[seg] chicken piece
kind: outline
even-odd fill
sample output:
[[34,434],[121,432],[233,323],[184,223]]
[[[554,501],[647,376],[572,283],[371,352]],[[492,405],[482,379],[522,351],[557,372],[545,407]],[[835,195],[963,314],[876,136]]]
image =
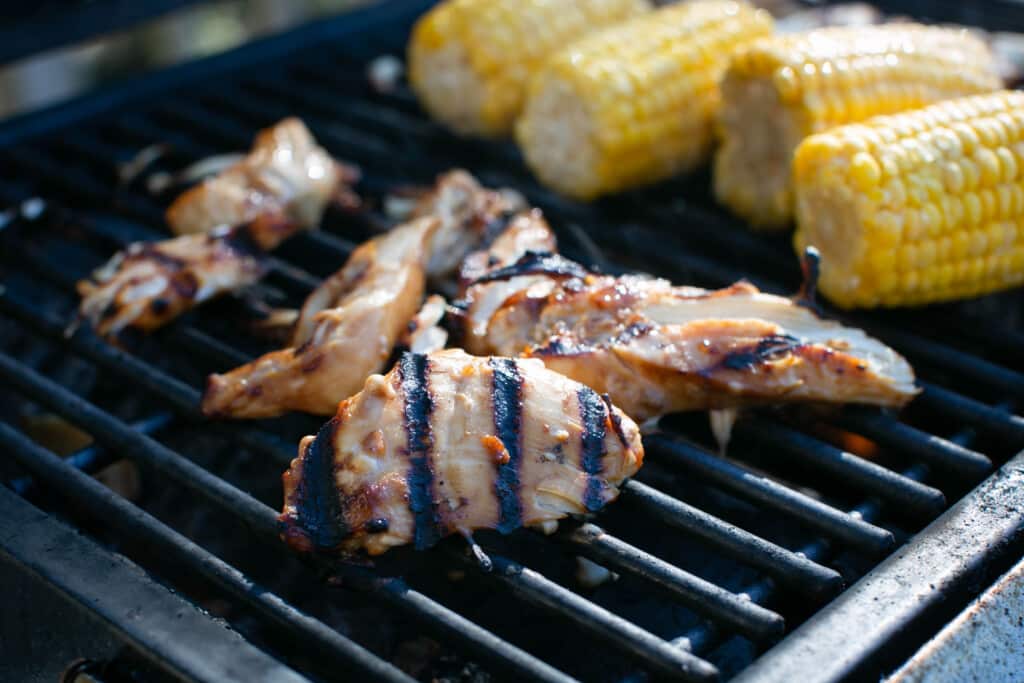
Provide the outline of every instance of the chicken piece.
[[[472,353],[539,357],[547,367],[609,395],[632,418],[643,421],[676,411],[734,408],[750,404],[807,401],[902,406],[918,393],[910,365],[892,349],[862,332],[819,317],[811,310],[787,298],[762,293],[746,282],[717,291],[675,286],[664,280],[635,276],[580,276],[562,263],[541,276],[536,254],[526,253],[515,266],[498,267],[467,290],[465,347]],[[498,276],[514,283],[524,269],[535,279],[526,286],[494,296]],[[475,302],[491,299],[486,307]]]
[[338,402],[359,390],[367,376],[380,370],[422,301],[425,284],[426,247],[440,221],[427,216],[408,223],[357,247],[341,270],[323,282],[308,298],[294,332],[292,347],[267,354],[228,373],[210,375],[201,410],[208,416],[243,418],[273,417],[292,410],[321,414],[333,414]]
[[446,302],[444,298],[438,295],[431,295],[426,300],[420,310],[409,322],[406,331],[399,340],[398,345],[400,349],[417,353],[428,353],[443,349],[448,341],[448,332],[441,324],[446,312]]
[[473,176],[463,170],[454,170],[439,176],[433,191],[419,200],[413,212],[413,217],[434,216],[440,219],[441,223],[430,244],[430,259],[427,266],[428,277],[436,280],[447,276],[456,271],[466,255],[474,249],[484,248],[505,230],[509,221],[517,212],[527,208],[522,197],[509,190],[492,190],[482,187]]
[[[455,303],[464,316],[461,342],[467,348],[481,348],[485,345],[490,320],[497,310],[522,292],[531,290],[532,298],[540,298],[554,287],[557,281],[543,274],[531,274],[524,268],[508,277],[494,277],[506,268],[515,266],[520,260],[531,254],[554,254],[557,248],[555,236],[539,211],[535,209],[515,215],[504,232],[496,238],[489,249],[473,252],[466,257],[460,271],[461,299]],[[517,351],[510,355],[519,355]]]
[[149,333],[202,302],[231,291],[236,291],[258,281],[265,271],[262,255],[253,245],[248,224],[230,229],[221,228],[209,234],[186,235],[161,242],[132,244],[78,284],[77,289],[82,298],[78,318],[88,321],[100,336],[114,343],[125,328]]
[[317,143],[303,122],[296,118],[286,118],[274,126],[259,133],[249,154],[240,161],[179,196],[166,211],[167,222],[175,234],[205,233],[219,226],[254,222],[254,240],[264,249],[270,249],[280,242],[279,230],[291,235],[293,231],[316,227],[329,201],[335,200],[348,205],[359,202],[348,186],[359,178],[357,168],[336,161]]
[[568,515],[595,512],[618,496],[618,486],[642,466],[643,450],[637,425],[593,390],[547,369],[539,361],[473,357],[455,348],[430,354],[404,354],[390,374],[370,376],[361,392],[339,404],[337,415],[314,436],[306,436],[300,443],[299,454],[283,477],[285,500],[281,518],[284,540],[296,550],[338,553],[344,556],[379,555],[396,546],[412,543],[421,550],[450,534],[490,528],[507,534],[523,526],[547,525]]

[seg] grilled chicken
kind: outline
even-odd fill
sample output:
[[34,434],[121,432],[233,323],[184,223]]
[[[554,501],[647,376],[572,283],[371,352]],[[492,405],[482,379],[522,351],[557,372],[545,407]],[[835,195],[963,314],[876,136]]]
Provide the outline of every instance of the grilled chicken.
[[420,310],[408,323],[407,329],[398,342],[399,349],[416,353],[428,353],[443,349],[448,342],[448,332],[441,324],[446,312],[446,302],[444,298],[438,295],[431,295],[426,300]]
[[420,305],[424,294],[427,246],[440,221],[429,216],[412,221],[361,245],[353,252],[343,268],[320,285],[307,300],[296,325],[291,347],[267,354],[228,373],[210,375],[202,406],[205,415],[241,418],[271,417],[293,410],[332,415],[339,401],[357,392],[368,375],[380,370]]
[[[739,283],[718,291],[675,286],[664,280],[635,276],[610,277],[588,274],[578,265],[549,253],[536,251],[543,230],[535,226],[532,241],[513,234],[498,240],[490,253],[490,266],[465,293],[465,348],[476,354],[518,355],[542,359],[547,367],[610,395],[615,403],[635,419],[643,421],[674,411],[732,408],[750,404],[801,401],[903,405],[917,393],[911,366],[895,351],[857,329],[826,320],[788,298],[761,293],[751,284]],[[513,249],[517,237],[524,248]],[[469,261],[482,262],[475,253]]]
[[77,285],[82,298],[79,317],[89,321],[100,335],[115,343],[122,329],[152,331],[209,298],[246,287],[259,279],[265,271],[260,252],[272,250],[294,233],[316,226],[328,201],[334,199],[351,205],[356,200],[347,185],[359,177],[355,168],[334,161],[317,145],[303,122],[291,117],[258,134],[253,149],[245,158],[180,196],[167,211],[168,225],[181,237],[159,242],[133,244]]
[[417,549],[427,548],[446,535],[494,528],[506,534],[522,526],[541,526],[569,515],[593,512],[617,497],[619,484],[638,470],[644,457],[638,428],[630,419],[591,389],[546,369],[540,361],[473,357],[457,349],[428,354],[404,354],[390,374],[370,376],[361,392],[339,404],[336,416],[316,434],[301,441],[298,456],[284,475],[283,537],[295,550],[339,553],[343,556],[378,555],[395,546],[413,543]]
[[308,297],[295,324],[290,348],[268,354],[227,374],[210,376],[202,410],[210,415],[241,418],[274,416],[290,410],[332,415],[338,402],[356,392],[369,374],[380,370],[397,342],[427,351],[443,346],[447,337],[437,325],[443,312],[443,302],[432,301],[417,315],[428,276],[442,278],[451,273],[469,250],[486,244],[492,236],[500,233],[521,202],[508,194],[484,189],[465,171],[454,171],[439,177],[434,190],[417,204],[412,221],[357,248],[341,271],[329,278]]
[[240,289],[257,281],[265,271],[260,252],[253,245],[248,225],[227,229],[219,229],[209,234],[186,235],[161,242],[133,244],[76,286],[81,297],[79,317],[88,321],[101,336],[116,342],[119,334],[127,328],[147,333],[161,326],[202,302],[227,292]]
[[250,222],[270,224],[271,231],[307,229],[317,225],[328,202],[335,200],[347,205],[357,201],[348,186],[358,179],[358,170],[335,160],[317,143],[302,121],[296,118],[286,118],[274,126],[259,133],[249,154],[240,161],[181,195],[167,210],[166,219],[175,234],[204,233],[223,225],[232,226]]
[[524,200],[513,192],[492,190],[482,187],[473,176],[463,170],[454,170],[440,176],[433,190],[419,201],[413,211],[413,217],[436,216],[441,222],[430,243],[430,257],[427,267],[428,276],[435,280],[445,277],[456,271],[466,255],[473,250],[485,247],[505,230],[508,222],[516,212],[526,208]]

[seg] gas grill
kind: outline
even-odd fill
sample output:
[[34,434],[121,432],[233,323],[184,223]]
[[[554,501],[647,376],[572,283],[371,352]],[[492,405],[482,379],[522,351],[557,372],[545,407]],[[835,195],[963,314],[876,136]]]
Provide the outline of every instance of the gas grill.
[[[563,200],[535,183],[511,144],[460,140],[426,118],[405,86],[378,93],[365,78],[366,63],[383,54],[401,55],[412,22],[430,2],[386,2],[0,124],[1,289],[0,302],[0,438],[7,489],[0,489],[0,560],[96,618],[123,648],[106,661],[78,661],[65,676],[116,681],[136,673],[194,681],[405,680],[580,680],[793,681],[875,680],[896,668],[1022,555],[1024,536],[1024,418],[1017,415],[1024,399],[1024,331],[1020,291],[927,310],[841,315],[897,348],[914,363],[924,393],[899,415],[869,408],[760,410],[740,418],[727,456],[718,455],[704,416],[671,416],[644,439],[649,464],[595,520],[565,522],[556,534],[479,535],[494,565],[485,572],[457,538],[426,552],[392,551],[373,569],[297,559],[278,539],[279,477],[301,437],[321,422],[304,416],[240,423],[208,422],[198,414],[200,390],[206,373],[236,366],[274,345],[253,332],[253,320],[271,307],[294,306],[360,242],[389,221],[379,207],[394,188],[427,183],[447,168],[465,167],[491,187],[512,186],[545,211],[567,255],[610,272],[632,269],[712,288],[744,278],[783,295],[797,290],[800,270],[786,239],[752,233],[711,202],[707,176],[697,175],[588,205]],[[67,334],[77,302],[73,284],[131,241],[161,239],[166,196],[154,197],[140,182],[118,183],[117,170],[147,145],[167,146],[156,168],[174,169],[209,155],[247,148],[255,131],[289,115],[300,116],[330,153],[361,166],[368,209],[357,215],[329,212],[320,231],[297,236],[274,253],[269,277],[244,296],[212,303],[122,352],[83,329]],[[87,434],[93,443],[61,459],[31,425],[55,417]],[[142,487],[129,501],[89,476],[124,458],[138,466]],[[613,571],[614,579],[590,588],[574,577],[578,555]]]

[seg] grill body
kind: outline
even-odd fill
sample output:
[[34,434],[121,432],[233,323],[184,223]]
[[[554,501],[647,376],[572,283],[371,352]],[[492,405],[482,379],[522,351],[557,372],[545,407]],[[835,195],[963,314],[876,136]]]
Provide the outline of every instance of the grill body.
[[[426,183],[451,166],[465,167],[490,186],[513,186],[546,212],[567,255],[612,272],[637,269],[687,284],[721,286],[745,277],[770,292],[796,291],[799,269],[784,238],[754,234],[711,203],[706,172],[589,205],[565,201],[535,184],[512,145],[456,139],[424,117],[407,89],[375,93],[364,78],[365,63],[382,54],[401,54],[411,22],[431,3],[415,1],[380,5],[154,75],[0,125],[3,268],[0,443],[20,467],[10,469],[11,487],[29,500],[3,493],[0,510],[13,519],[35,519],[43,540],[64,545],[70,522],[98,537],[79,554],[139,564],[201,604],[221,604],[231,626],[246,637],[210,635],[206,645],[229,663],[277,673],[267,653],[295,669],[271,676],[339,678],[339,670],[373,679],[408,680],[393,661],[420,676],[474,675],[543,680],[643,680],[651,675],[684,680],[837,680],[875,677],[893,668],[1020,554],[1024,516],[1020,485],[1024,420],[1014,414],[1024,396],[1020,292],[926,310],[849,317],[906,354],[918,369],[925,392],[902,416],[855,407],[832,413],[763,411],[741,420],[728,458],[716,455],[702,416],[671,416],[646,442],[650,463],[594,525],[567,524],[553,539],[526,533],[483,537],[496,569],[482,573],[455,540],[427,553],[391,552],[376,570],[299,563],[276,542],[280,474],[300,435],[314,431],[319,421],[298,416],[270,422],[208,425],[196,413],[203,375],[239,364],[269,346],[246,327],[253,307],[294,305],[386,219],[372,208],[392,187]],[[82,330],[68,338],[63,333],[75,305],[73,283],[129,241],[164,237],[162,211],[169,197],[153,197],[139,184],[117,185],[116,169],[146,145],[169,144],[168,166],[247,147],[255,131],[291,113],[302,117],[329,152],[362,166],[371,209],[360,218],[329,214],[320,232],[297,237],[275,253],[271,276],[243,302],[229,299],[195,312],[125,354]],[[69,565],[48,583],[80,603],[97,604],[118,637],[163,669],[192,680],[223,680],[223,672],[191,667],[188,647],[135,629],[116,589],[104,592]],[[25,415],[55,415],[92,436],[93,445],[63,461],[26,437]],[[145,487],[136,506],[85,476],[123,457],[139,464]],[[15,564],[46,575],[38,547],[19,541],[17,524],[4,534],[3,553]],[[597,561],[622,577],[596,589],[583,589],[572,579],[576,554]],[[408,663],[409,642],[440,649],[420,668]],[[171,608],[155,597],[144,605],[156,625]]]

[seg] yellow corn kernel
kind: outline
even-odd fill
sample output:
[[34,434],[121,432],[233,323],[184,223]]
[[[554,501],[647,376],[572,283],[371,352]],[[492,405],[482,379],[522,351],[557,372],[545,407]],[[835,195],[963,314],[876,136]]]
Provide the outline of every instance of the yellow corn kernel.
[[423,106],[433,116],[459,133],[470,135],[503,136],[511,133],[515,119],[520,113],[528,80],[544,63],[550,55],[568,43],[589,33],[650,11],[649,0],[446,0],[428,11],[414,27],[408,50],[409,79]]
[[[937,101],[996,90],[1002,86],[991,53],[982,42],[964,31],[905,23],[870,27],[826,28],[803,33],[773,36],[752,42],[735,54],[722,82],[722,103],[717,125],[722,143],[715,154],[714,187],[717,199],[758,228],[775,229],[786,227],[792,215],[792,156],[797,146],[806,136],[875,116],[921,107]],[[939,158],[952,158],[964,147],[969,154],[985,140],[1002,140],[1008,136],[1007,116],[996,120],[981,131],[961,127],[943,132],[942,143],[920,147],[913,136],[933,126],[924,119],[904,122],[890,130],[861,129],[857,132],[865,151],[872,153],[885,175]],[[892,146],[896,139],[909,141],[914,147],[902,151]],[[970,112],[969,105],[950,113],[961,119]],[[890,156],[878,153],[882,149],[894,151]]]
[[741,45],[772,32],[771,16],[739,0],[693,0],[666,7],[585,37],[552,56],[530,83],[523,113],[516,125],[516,135],[527,163],[542,182],[565,195],[586,199],[663,179],[705,162],[711,149],[713,123],[720,101],[719,82],[731,53]]
[[[919,110],[874,118],[860,124],[841,127],[807,138],[797,149],[793,165],[797,227],[793,245],[800,251],[813,245],[821,252],[820,292],[841,307],[906,306],[971,297],[1024,283],[1024,179],[1018,171],[1017,145],[1024,133],[1024,92],[1003,91],[939,103]],[[884,188],[894,187],[897,180],[906,188],[906,205],[893,205],[893,191],[876,191],[873,159],[900,158],[898,178],[883,177]],[[869,141],[877,147],[871,156],[861,150]],[[865,141],[860,146],[850,141],[858,136]],[[955,136],[960,146],[949,144]]]

